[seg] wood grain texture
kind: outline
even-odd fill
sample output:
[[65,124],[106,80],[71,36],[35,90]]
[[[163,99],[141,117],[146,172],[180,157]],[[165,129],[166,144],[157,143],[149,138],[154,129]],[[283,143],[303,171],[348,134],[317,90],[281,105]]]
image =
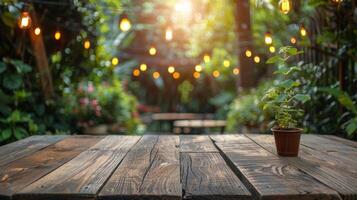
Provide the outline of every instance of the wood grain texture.
[[357,142],[350,140],[349,140],[339,137],[331,135],[322,135],[320,136],[334,141],[335,141],[339,142],[345,145],[351,146],[357,148]]
[[28,185],[49,173],[70,160],[99,141],[101,139],[98,137],[72,136],[73,137],[68,137],[58,142],[32,154],[12,162],[6,165],[0,167],[0,198],[6,198],[10,199],[14,193],[19,191]]
[[218,147],[231,162],[234,166],[236,170],[234,170],[243,181],[258,199],[339,199],[337,192],[325,186],[312,177],[302,172],[297,168],[275,155],[250,140],[250,143],[239,144],[227,143],[216,143]]
[[39,150],[59,141],[63,139],[68,136],[63,135],[59,135],[51,136],[45,135],[43,136],[32,136],[25,139],[21,140],[2,146],[0,146],[0,166],[5,165],[13,161],[21,158],[27,155],[29,155]]
[[184,136],[180,136],[180,152],[218,152],[218,150],[217,150],[209,136],[197,135],[186,135]]
[[107,182],[99,194],[99,199],[149,199],[181,199],[182,191],[180,180],[179,145],[179,136],[143,136],[141,140],[134,146]]
[[183,198],[188,199],[212,199],[216,200],[225,199],[247,199],[251,198],[250,193],[243,184],[228,166],[219,153],[181,153],[181,168],[182,185],[184,192]]
[[210,135],[210,138],[215,142],[233,143],[249,143],[252,141],[243,135],[241,134],[231,134],[229,135]]
[[[357,199],[357,178],[355,174],[351,173],[346,170],[340,170],[344,164],[345,169],[349,169],[357,166],[348,166],[343,163],[339,163],[335,162],[330,159],[326,160],[327,156],[321,157],[316,156],[316,152],[313,150],[302,145],[300,147],[299,157],[279,157],[288,162],[302,171],[308,174],[316,179],[322,183],[328,186],[336,191],[341,195],[343,199]],[[246,135],[258,144],[267,150],[277,155],[275,147],[274,139],[271,135],[270,137],[257,135]],[[337,165],[342,165],[338,168]]]
[[15,199],[29,200],[34,199],[38,200],[51,198],[56,199],[94,199],[99,190],[115,169],[130,149],[140,138],[139,136],[107,136],[95,145],[80,154],[69,162],[68,162],[49,174],[28,186],[20,192],[14,195]]

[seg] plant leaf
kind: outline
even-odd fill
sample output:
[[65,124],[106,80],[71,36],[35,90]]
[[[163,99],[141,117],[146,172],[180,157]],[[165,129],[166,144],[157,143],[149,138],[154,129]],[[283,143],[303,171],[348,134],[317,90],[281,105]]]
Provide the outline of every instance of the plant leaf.
[[5,63],[1,62],[0,63],[0,74],[6,70],[6,68],[7,68]]
[[21,76],[17,74],[11,74],[6,76],[5,76],[3,80],[3,86],[7,88],[8,89],[13,90],[17,89],[21,86],[22,82],[22,76]]
[[296,94],[294,97],[295,99],[303,103],[304,103],[310,100],[312,98],[308,95],[300,94]]
[[25,129],[21,127],[15,127],[14,130],[14,134],[15,138],[19,140],[22,139],[28,135],[27,131]]
[[266,61],[266,64],[271,64],[280,62],[284,62],[284,59],[282,58],[278,55],[277,55],[275,56],[274,56],[270,58]]
[[10,60],[10,63],[15,66],[18,72],[21,73],[26,73],[32,71],[32,68],[31,67],[20,60]]
[[1,132],[1,136],[3,140],[7,140],[8,139],[12,136],[12,132],[11,128],[8,128],[6,129]]
[[355,134],[357,133],[357,117],[356,117],[352,119],[348,122],[348,124],[345,129],[349,137],[351,137]]

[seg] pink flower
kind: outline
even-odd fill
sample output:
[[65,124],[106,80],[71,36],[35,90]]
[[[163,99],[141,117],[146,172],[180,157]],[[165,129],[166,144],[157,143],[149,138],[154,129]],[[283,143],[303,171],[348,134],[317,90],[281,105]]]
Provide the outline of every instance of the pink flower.
[[89,83],[88,86],[87,90],[90,94],[91,93],[94,91],[94,87],[92,83]]
[[95,99],[94,98],[91,102],[92,106],[95,107],[98,105],[98,101]]
[[81,98],[80,100],[80,104],[83,105],[85,105],[89,104],[89,99],[87,98]]

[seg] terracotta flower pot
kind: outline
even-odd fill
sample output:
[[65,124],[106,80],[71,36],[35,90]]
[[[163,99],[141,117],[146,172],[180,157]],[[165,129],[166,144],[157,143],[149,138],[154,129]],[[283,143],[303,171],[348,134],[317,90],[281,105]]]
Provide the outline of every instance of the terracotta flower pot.
[[272,128],[271,131],[272,131],[274,135],[277,152],[280,156],[294,157],[298,156],[300,141],[300,136],[303,130],[299,128],[287,129]]

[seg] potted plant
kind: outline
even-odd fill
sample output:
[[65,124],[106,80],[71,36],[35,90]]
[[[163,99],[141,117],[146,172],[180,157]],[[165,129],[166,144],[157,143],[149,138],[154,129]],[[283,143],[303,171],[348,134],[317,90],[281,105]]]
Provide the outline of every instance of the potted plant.
[[293,47],[288,46],[280,48],[279,54],[267,60],[268,65],[274,63],[278,65],[277,70],[273,73],[278,76],[277,80],[274,82],[274,86],[267,90],[262,100],[263,107],[263,111],[270,114],[274,119],[271,123],[273,127],[271,129],[274,135],[277,152],[281,156],[296,156],[298,155],[300,140],[300,136],[303,130],[300,126],[300,122],[304,115],[304,111],[299,107],[310,99],[310,96],[306,94],[301,93],[300,87],[301,83],[293,78],[301,69],[297,66],[290,66],[287,61],[293,56],[303,53],[304,52],[300,51]]

